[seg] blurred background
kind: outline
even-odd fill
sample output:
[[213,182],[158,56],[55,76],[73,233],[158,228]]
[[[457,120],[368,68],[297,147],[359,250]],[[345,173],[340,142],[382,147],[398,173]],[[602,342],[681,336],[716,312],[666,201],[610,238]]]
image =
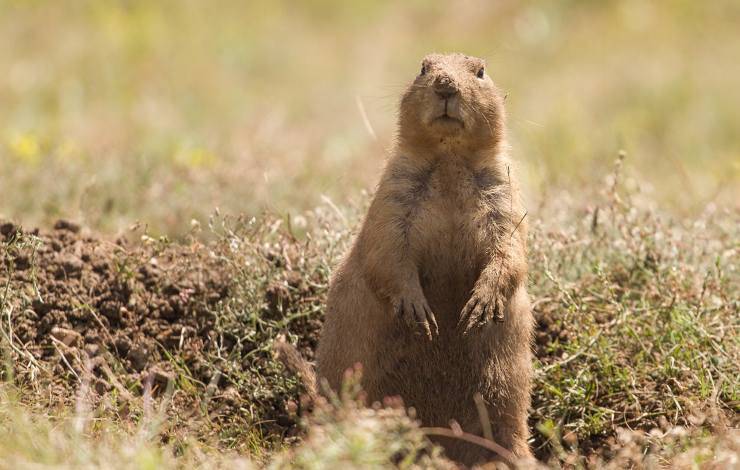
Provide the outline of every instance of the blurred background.
[[217,206],[223,213],[255,213],[266,210],[297,214],[330,198],[337,206],[357,202],[373,187],[393,138],[397,100],[427,52],[460,51],[487,59],[489,75],[506,91],[511,142],[525,182],[529,207],[534,207],[565,188],[582,198],[602,185],[619,151],[624,151],[631,179],[654,204],[678,212],[696,212],[711,203],[737,205],[740,155],[740,1],[562,1],[554,2],[465,0],[453,2],[411,1],[200,1],[0,0],[0,217],[10,217],[28,226],[67,216],[99,230],[117,232],[139,220],[156,233],[182,235],[193,218],[204,220]]

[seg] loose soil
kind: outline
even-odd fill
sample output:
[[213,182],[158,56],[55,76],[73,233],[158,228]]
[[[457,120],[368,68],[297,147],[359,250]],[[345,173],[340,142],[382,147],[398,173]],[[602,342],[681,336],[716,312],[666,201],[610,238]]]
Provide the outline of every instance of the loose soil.
[[[212,340],[214,321],[213,308],[228,294],[228,283],[215,262],[186,252],[187,248],[171,247],[161,252],[130,243],[122,238],[112,243],[84,234],[76,224],[60,220],[50,232],[30,232],[41,242],[29,256],[28,250],[5,260],[4,272],[0,274],[0,285],[23,290],[16,300],[28,306],[19,311],[17,304],[11,314],[12,335],[35,360],[49,364],[55,375],[81,375],[86,364],[96,378],[104,379],[109,370],[104,357],[110,354],[119,368],[115,374],[126,383],[147,383],[160,388],[174,377],[167,354],[176,352],[196,378],[209,383],[211,371],[201,363],[203,351]],[[12,224],[5,223],[0,226],[0,241],[9,244],[24,233]],[[94,387],[103,393],[112,385],[107,380],[97,380]]]
[[[3,311],[3,354],[11,354],[16,383],[23,389],[34,389],[42,395],[54,396],[57,402],[71,404],[82,386],[99,400],[114,395],[120,400],[135,399],[146,392],[158,396],[176,383],[179,389],[199,391],[189,396],[173,395],[173,408],[186,420],[205,411],[210,421],[254,426],[263,435],[274,435],[276,441],[295,431],[295,413],[288,401],[297,398],[300,386],[295,378],[283,377],[260,335],[249,334],[255,325],[233,326],[233,319],[226,320],[220,316],[234,286],[233,267],[223,262],[214,246],[193,241],[186,243],[167,243],[137,236],[109,241],[89,233],[72,222],[60,220],[49,230],[25,231],[12,223],[0,221],[0,305]],[[292,294],[307,297],[311,288],[288,270],[282,280],[264,288],[262,317],[277,317],[285,313]],[[292,332],[300,337],[299,348],[310,359],[321,324],[307,317],[291,323]],[[226,373],[226,362],[251,367],[253,371],[237,378],[238,373]],[[274,390],[247,390],[253,384]],[[280,256],[265,255],[280,264]],[[251,406],[257,409],[253,414],[243,411]],[[205,402],[195,403],[206,395]]]

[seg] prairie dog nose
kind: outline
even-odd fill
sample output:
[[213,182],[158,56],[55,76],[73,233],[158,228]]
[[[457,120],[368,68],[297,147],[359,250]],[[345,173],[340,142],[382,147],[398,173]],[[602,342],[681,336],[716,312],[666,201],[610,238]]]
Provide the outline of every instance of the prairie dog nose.
[[435,93],[442,99],[448,99],[458,93],[457,85],[447,76],[441,76],[434,80],[434,85],[433,85]]

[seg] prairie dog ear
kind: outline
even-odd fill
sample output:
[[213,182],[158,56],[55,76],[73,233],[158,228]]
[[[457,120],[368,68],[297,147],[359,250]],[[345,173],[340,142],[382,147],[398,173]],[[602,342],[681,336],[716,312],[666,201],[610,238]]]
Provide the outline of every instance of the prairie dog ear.
[[421,62],[421,66],[420,75],[426,75],[429,71],[431,67],[431,63],[428,56],[423,58]]

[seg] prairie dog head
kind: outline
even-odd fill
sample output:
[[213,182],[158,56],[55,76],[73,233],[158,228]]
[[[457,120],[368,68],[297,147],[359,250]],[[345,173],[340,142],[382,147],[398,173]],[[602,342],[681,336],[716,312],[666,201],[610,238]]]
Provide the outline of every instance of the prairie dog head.
[[460,152],[473,152],[494,148],[504,139],[504,116],[503,99],[500,92],[486,72],[485,62],[481,59],[456,53],[447,55],[430,54],[423,59],[419,73],[404,93],[400,104],[399,135],[401,141],[415,147],[421,146],[443,151]]

